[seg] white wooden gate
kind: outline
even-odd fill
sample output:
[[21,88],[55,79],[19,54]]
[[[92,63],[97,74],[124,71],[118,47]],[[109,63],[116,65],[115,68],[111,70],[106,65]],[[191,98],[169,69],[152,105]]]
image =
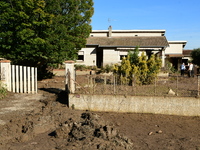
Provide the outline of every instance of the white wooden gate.
[[14,92],[17,93],[37,93],[37,68],[33,67],[22,66],[14,65],[10,65],[10,61],[6,60],[2,60],[1,62],[0,60],[1,68],[1,82],[4,83],[4,84],[8,91]]
[[37,93],[37,68],[31,67],[21,66],[15,65],[11,65],[11,90],[12,92],[21,93]]

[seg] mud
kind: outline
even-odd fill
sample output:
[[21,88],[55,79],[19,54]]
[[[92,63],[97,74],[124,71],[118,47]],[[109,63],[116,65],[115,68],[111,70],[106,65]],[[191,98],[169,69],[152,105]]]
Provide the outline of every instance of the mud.
[[[172,116],[166,115],[144,114],[124,113],[102,112],[79,111],[67,107],[67,94],[62,89],[63,87],[57,88],[58,85],[63,86],[63,80],[56,79],[48,81],[48,86],[47,85],[47,81],[39,83],[40,89],[36,95],[22,94],[17,94],[9,93],[8,96],[0,101],[0,150],[25,150],[29,149],[40,150],[92,150],[96,149],[103,150],[121,150],[125,149],[138,150],[155,150],[159,149],[166,150],[200,150],[200,117]],[[56,88],[52,88],[54,83]]]

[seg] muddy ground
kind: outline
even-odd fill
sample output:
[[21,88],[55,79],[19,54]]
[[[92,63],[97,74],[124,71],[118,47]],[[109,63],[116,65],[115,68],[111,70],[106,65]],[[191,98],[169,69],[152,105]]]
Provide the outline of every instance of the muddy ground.
[[124,113],[102,112],[95,112],[74,110],[67,107],[67,94],[63,91],[64,87],[64,79],[58,77],[51,80],[46,80],[38,82],[39,89],[38,94],[17,94],[9,93],[4,99],[0,100],[0,149],[3,150],[92,150],[96,149],[103,150],[122,150],[124,149],[137,150],[200,150],[200,117],[192,116],[194,117],[147,114]]

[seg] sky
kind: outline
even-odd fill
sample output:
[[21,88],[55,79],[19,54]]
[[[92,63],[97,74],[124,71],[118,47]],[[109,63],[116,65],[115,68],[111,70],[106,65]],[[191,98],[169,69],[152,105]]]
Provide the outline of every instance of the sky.
[[107,30],[111,24],[113,30],[166,30],[165,35],[168,41],[188,41],[184,49],[190,49],[192,50],[196,48],[200,48],[200,0],[93,0],[94,4],[94,13],[91,24],[92,26],[92,30]]

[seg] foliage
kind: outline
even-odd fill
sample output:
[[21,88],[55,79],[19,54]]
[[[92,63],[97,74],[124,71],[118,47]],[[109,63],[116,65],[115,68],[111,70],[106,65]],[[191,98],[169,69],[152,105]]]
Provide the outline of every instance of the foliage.
[[132,69],[130,61],[130,57],[128,54],[127,58],[125,57],[122,58],[122,60],[121,65],[115,64],[114,67],[114,73],[118,74],[120,76],[118,77],[121,83],[124,84],[130,83],[132,79]]
[[1,57],[11,60],[13,64],[22,65],[26,65],[36,67],[38,67],[38,76],[42,76],[50,70],[46,69],[53,64],[62,64],[63,61],[68,60],[73,60],[77,58],[77,53],[81,48],[85,46],[86,39],[91,31],[90,19],[93,14],[93,1],[91,0],[45,0],[0,0],[0,53]]
[[144,54],[143,52],[142,54],[139,58],[139,60],[138,64],[134,65],[136,64],[133,64],[133,72],[135,79],[136,83],[141,84],[146,84],[147,77],[148,73],[147,75],[148,72],[147,59],[145,55]]
[[195,49],[191,52],[192,62],[197,65],[200,66],[200,48],[196,48],[198,49]]
[[138,64],[139,58],[138,59],[139,51],[139,47],[137,47],[133,50],[130,50],[128,53],[129,59],[131,64]]
[[[135,49],[133,53],[129,52],[127,58],[124,57],[120,65],[116,64],[115,65],[114,69],[114,73],[119,74],[120,74],[120,79],[122,83],[127,83],[131,84],[134,76],[134,81],[138,84],[142,84],[142,85],[146,84],[150,84],[153,83],[154,80],[159,72],[159,71],[161,67],[161,59],[157,57],[153,54],[154,55],[151,55],[150,59],[147,59],[146,54],[145,56],[144,52],[140,55],[142,56],[138,56],[138,49]],[[134,57],[131,56],[135,55],[134,56]],[[130,63],[133,62],[135,63]]]
[[0,82],[0,99],[1,99],[7,95],[7,90],[1,81]]
[[175,73],[177,71],[174,67],[171,62],[167,61],[165,63],[165,67],[163,69],[164,72],[171,73]]
[[113,65],[106,64],[103,68],[102,66],[100,72],[102,73],[106,73],[113,72]]
[[152,83],[155,79],[160,70],[162,63],[161,59],[155,56],[156,55],[151,55],[151,56],[149,60],[147,60],[147,64],[148,68],[146,82],[147,84]]
[[75,105],[73,103],[71,107],[72,109],[73,111],[75,109]]
[[87,66],[85,65],[83,65],[75,64],[75,69],[78,70],[87,70]]
[[97,70],[97,67],[95,66],[88,66],[79,64],[75,64],[75,69],[78,70],[82,70],[80,71],[87,70]]

